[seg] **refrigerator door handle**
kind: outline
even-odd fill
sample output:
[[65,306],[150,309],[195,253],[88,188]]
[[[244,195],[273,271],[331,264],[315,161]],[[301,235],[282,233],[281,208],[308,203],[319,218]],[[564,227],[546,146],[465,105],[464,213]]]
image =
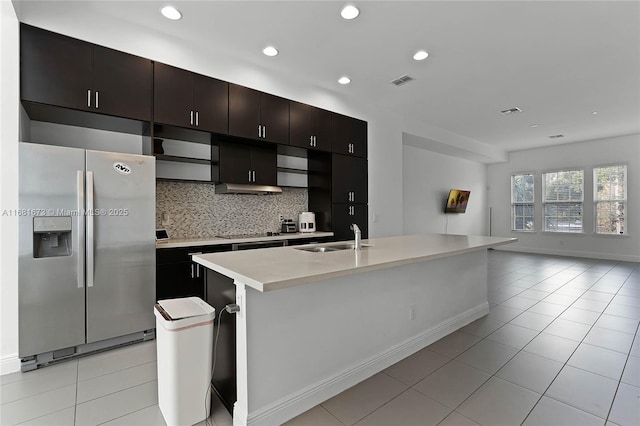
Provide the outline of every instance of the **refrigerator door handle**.
[[77,174],[77,213],[76,217],[77,223],[77,246],[78,250],[77,283],[78,288],[84,288],[85,276],[85,259],[84,261],[85,253],[84,249],[85,243],[85,223],[84,218],[85,216],[84,211],[85,207],[84,178],[84,171],[78,169]]
[[86,226],[86,242],[87,240],[86,249],[86,277],[87,287],[93,287],[94,283],[94,205],[94,177],[92,171],[86,171],[86,193],[87,203]]

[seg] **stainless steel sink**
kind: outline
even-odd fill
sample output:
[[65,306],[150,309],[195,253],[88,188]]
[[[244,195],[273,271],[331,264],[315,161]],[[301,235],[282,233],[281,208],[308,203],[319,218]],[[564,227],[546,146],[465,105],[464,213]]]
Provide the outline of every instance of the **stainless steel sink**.
[[[337,251],[346,250],[354,250],[354,243],[340,243],[337,244],[317,246],[297,247],[293,247],[297,250],[320,253]],[[370,246],[362,244],[360,249],[364,249]]]

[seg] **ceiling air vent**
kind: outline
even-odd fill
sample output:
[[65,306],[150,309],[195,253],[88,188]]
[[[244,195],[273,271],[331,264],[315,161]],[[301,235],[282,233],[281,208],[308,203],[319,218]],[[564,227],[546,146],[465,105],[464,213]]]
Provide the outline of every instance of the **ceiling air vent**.
[[515,113],[519,113],[523,111],[521,109],[517,107],[512,107],[514,108],[511,108],[500,111],[501,114],[506,115],[512,114]]
[[562,134],[555,134],[557,135],[552,135],[548,137],[552,139],[562,138],[565,136]]
[[405,75],[399,77],[391,81],[391,83],[397,86],[400,86],[405,84],[413,80],[413,78],[405,74]]

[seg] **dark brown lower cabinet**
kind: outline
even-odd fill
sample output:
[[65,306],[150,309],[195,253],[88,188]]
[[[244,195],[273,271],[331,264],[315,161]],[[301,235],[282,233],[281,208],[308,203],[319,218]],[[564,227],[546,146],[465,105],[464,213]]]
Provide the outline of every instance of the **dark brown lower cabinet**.
[[235,297],[236,291],[235,285],[232,279],[211,270],[206,270],[206,302],[215,308],[216,318],[214,326],[218,335],[217,345],[215,347],[216,365],[212,381],[215,392],[229,412],[233,414],[233,406],[237,398],[236,371],[236,315],[225,312],[220,315],[226,305],[236,303]]
[[231,245],[227,244],[222,245],[178,248],[161,248],[156,250],[156,300],[185,297],[196,296],[205,300],[205,282],[206,268],[192,261],[190,257],[194,254],[231,251]]

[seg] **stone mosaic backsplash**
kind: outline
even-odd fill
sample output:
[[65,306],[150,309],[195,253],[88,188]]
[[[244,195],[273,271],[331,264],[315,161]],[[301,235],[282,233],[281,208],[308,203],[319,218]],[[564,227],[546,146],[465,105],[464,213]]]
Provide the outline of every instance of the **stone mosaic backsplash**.
[[308,210],[308,190],[304,188],[284,188],[281,194],[258,195],[242,194],[216,194],[214,185],[186,182],[156,181],[156,228],[166,228],[171,238],[211,237],[225,235],[261,233],[272,231],[280,231],[279,215],[297,222],[299,213]]

